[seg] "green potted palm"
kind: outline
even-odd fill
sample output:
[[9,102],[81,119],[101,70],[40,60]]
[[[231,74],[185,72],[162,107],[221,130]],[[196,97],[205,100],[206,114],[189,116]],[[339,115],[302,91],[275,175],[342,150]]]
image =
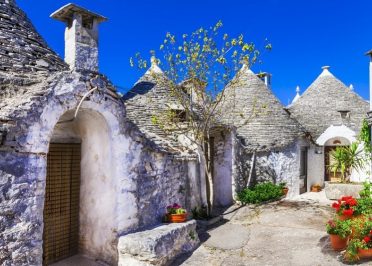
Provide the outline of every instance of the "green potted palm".
[[342,146],[338,147],[330,153],[332,159],[332,163],[327,168],[334,173],[334,176],[338,171],[341,175],[341,182],[336,183],[334,182],[325,182],[325,192],[328,199],[337,199],[347,195],[355,197],[359,197],[359,193],[363,188],[362,184],[352,184],[350,181],[351,174],[353,170],[357,171],[361,171],[365,170],[366,160],[363,149],[360,147],[358,142],[354,142],[349,146]]

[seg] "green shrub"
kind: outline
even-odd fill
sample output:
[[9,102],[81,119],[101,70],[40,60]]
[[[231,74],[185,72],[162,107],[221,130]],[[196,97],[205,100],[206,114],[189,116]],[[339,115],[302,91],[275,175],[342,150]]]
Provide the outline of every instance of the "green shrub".
[[251,189],[247,188],[238,193],[238,198],[242,203],[247,204],[247,203],[256,204],[261,203],[266,201],[277,200],[283,196],[283,190],[281,185],[276,185],[270,182],[263,182],[265,183],[260,183]]
[[344,221],[337,219],[333,220],[329,220],[326,226],[327,233],[330,234],[337,235],[344,239],[349,236],[352,232],[351,227],[351,220],[344,220]]

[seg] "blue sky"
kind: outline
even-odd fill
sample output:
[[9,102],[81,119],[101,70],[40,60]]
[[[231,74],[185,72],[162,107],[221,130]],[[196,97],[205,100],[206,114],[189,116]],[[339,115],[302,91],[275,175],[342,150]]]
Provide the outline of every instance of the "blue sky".
[[[145,54],[152,49],[157,49],[168,31],[177,34],[188,33],[201,26],[209,26],[221,19],[224,24],[224,31],[231,35],[243,34],[258,45],[263,45],[266,37],[273,44],[273,50],[263,55],[263,64],[252,67],[255,72],[264,71],[272,73],[273,77],[272,84],[274,92],[285,105],[295,96],[295,87],[299,85],[302,93],[320,73],[322,65],[330,65],[332,73],[347,85],[352,83],[356,91],[365,99],[369,98],[368,85],[369,81],[368,70],[369,59],[363,54],[372,48],[371,14],[372,1],[368,0],[268,0],[264,1],[238,0],[227,1],[199,0],[178,1],[170,0],[149,1],[105,0],[76,0],[75,3],[108,17],[109,21],[100,26],[100,70],[105,74],[117,85],[123,88],[130,88],[143,73],[129,66],[129,58],[138,52]],[[62,0],[17,0],[17,2],[26,13],[51,47],[62,56],[64,52],[64,25],[49,18],[51,13],[69,1]]]

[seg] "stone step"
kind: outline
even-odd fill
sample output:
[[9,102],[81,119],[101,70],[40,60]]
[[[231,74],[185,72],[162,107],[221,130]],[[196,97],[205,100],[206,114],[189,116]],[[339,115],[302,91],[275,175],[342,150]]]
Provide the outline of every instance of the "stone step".
[[167,265],[175,258],[180,255],[195,250],[199,243],[199,239],[196,230],[196,220],[192,220],[184,223],[180,223],[164,224],[152,229],[125,235],[119,238],[118,248],[119,256],[119,266],[139,266],[162,265]]

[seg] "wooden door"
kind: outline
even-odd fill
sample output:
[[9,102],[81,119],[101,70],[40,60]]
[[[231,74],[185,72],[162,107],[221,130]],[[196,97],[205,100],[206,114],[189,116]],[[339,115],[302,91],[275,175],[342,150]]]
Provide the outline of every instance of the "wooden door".
[[78,253],[79,227],[79,206],[80,184],[80,176],[81,144],[50,144],[47,160],[47,172],[45,198],[44,213],[43,251],[43,264],[46,265],[74,255]]
[[342,181],[341,180],[342,175],[339,171],[335,173],[329,170],[329,166],[332,165],[333,161],[331,154],[331,152],[337,148],[338,147],[347,147],[345,146],[325,146],[325,157],[324,155],[325,161],[325,181],[338,182]]
[[300,155],[300,194],[307,192],[307,174],[308,166],[307,168],[308,162],[308,149],[306,146],[305,148],[301,148]]

